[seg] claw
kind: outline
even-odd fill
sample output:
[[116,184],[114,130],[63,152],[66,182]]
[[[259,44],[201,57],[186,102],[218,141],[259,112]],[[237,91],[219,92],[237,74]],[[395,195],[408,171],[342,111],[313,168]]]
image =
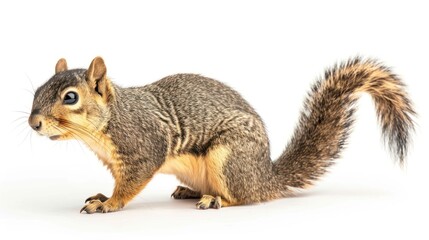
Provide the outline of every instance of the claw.
[[222,206],[222,200],[220,196],[216,196],[215,200],[212,207],[215,209],[220,209]]
[[87,214],[91,214],[97,212],[102,212],[103,210],[103,203],[99,200],[90,200],[80,211],[81,214],[84,210]]
[[209,208],[211,208],[218,209],[222,207],[222,201],[220,196],[212,197],[214,196],[207,195],[203,195],[203,196],[200,200],[196,205],[197,209],[200,209],[205,210]]
[[92,214],[93,212],[87,210],[87,205],[85,205],[80,211],[81,214],[84,210],[87,214]]
[[[80,211],[81,214],[83,211],[86,211],[86,206],[84,206]],[[89,212],[86,213],[91,214]]]
[[100,193],[97,194],[86,199],[85,202],[86,203],[92,200],[98,200],[102,202],[104,202],[108,200],[109,198],[104,195]]

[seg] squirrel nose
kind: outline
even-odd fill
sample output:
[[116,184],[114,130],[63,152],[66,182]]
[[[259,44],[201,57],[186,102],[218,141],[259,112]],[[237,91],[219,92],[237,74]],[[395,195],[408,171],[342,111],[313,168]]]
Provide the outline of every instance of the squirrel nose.
[[37,131],[41,129],[42,123],[40,120],[37,124],[36,122],[37,125],[32,125],[31,127],[35,130]]
[[42,127],[42,117],[40,115],[36,114],[31,114],[29,118],[28,122],[31,128],[35,130],[36,131],[40,131]]

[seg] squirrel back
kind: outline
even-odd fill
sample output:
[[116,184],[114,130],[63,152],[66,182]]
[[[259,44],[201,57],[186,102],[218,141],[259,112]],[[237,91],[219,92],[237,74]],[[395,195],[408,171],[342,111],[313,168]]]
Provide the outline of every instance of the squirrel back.
[[204,209],[260,202],[286,196],[291,192],[291,187],[304,188],[317,180],[338,157],[345,143],[353,122],[354,103],[362,92],[368,92],[374,99],[383,134],[400,163],[404,162],[413,125],[412,116],[414,112],[401,81],[385,67],[375,61],[356,58],[327,70],[324,77],[315,84],[304,104],[299,123],[286,149],[276,161],[271,161],[269,141],[262,120],[250,105],[235,90],[215,80],[195,74],[180,74],[169,76],[151,84],[141,87],[122,88],[107,79],[105,62],[99,57],[93,60],[88,70],[82,69],[68,70],[64,59],[60,59],[56,66],[56,74],[36,91],[29,123],[34,130],[54,140],[74,138],[85,142],[111,171],[116,183],[112,197],[108,198],[101,194],[90,197],[82,210],[88,213],[116,211],[138,194],[157,172],[175,174],[187,187],[180,186],[171,194],[175,199],[190,198],[200,198],[196,208]]

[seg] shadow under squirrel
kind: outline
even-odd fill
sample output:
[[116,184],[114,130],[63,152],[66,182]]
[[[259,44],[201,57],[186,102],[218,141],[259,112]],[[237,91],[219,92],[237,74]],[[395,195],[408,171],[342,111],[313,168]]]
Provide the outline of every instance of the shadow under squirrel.
[[253,203],[284,197],[291,193],[293,188],[306,188],[321,176],[339,155],[344,146],[353,122],[354,104],[360,93],[365,92],[372,96],[382,131],[394,155],[401,164],[405,161],[410,135],[414,125],[412,117],[415,113],[400,79],[387,68],[374,60],[351,59],[326,71],[324,77],[313,85],[305,102],[298,124],[286,149],[276,161],[271,161],[269,141],[261,118],[247,102],[234,90],[218,81],[195,74],[180,74],[169,76],[151,84],[141,87],[122,88],[110,81],[106,74],[106,67],[102,58],[96,57],[87,69],[68,69],[66,59],[60,59],[56,64],[54,76],[38,89],[35,93],[29,124],[37,132],[54,140],[76,139],[85,143],[110,170],[115,180],[113,195],[109,198],[100,193],[87,199],[82,210],[88,213],[117,211],[122,208],[141,191],[157,172],[173,174],[188,187],[178,186],[172,195],[175,199],[198,198],[197,209],[216,208]]

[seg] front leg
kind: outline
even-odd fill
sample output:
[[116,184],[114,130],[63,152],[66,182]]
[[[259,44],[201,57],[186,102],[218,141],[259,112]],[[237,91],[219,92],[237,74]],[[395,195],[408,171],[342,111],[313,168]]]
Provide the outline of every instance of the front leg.
[[[106,147],[105,151],[95,151],[99,157],[109,168],[115,180],[115,185],[112,196],[108,198],[101,194],[89,198],[87,203],[81,210],[81,212],[92,213],[99,212],[103,213],[116,211],[122,208],[142,190],[149,182],[157,171],[165,161],[167,152],[167,145],[168,141],[164,138],[169,135],[159,128],[158,122],[154,119],[148,118],[153,115],[147,115],[148,119],[143,119],[145,122],[125,122],[130,126],[135,125],[135,128],[131,128],[126,131],[123,130],[124,126],[120,121],[113,121],[109,123],[109,136],[116,141],[111,141],[111,145]],[[127,120],[137,119],[142,120],[135,116]],[[107,150],[112,151],[109,155]]]
[[[97,212],[104,213],[117,211],[121,209],[143,189],[151,179],[153,174],[148,175],[145,168],[140,169],[127,170],[120,174],[115,174],[115,187],[112,196],[109,198],[100,193],[94,196],[90,197],[86,200],[86,205],[79,212],[85,212],[89,214]],[[137,170],[143,173],[140,174],[135,170]]]
[[97,212],[104,213],[117,211],[124,207],[126,203],[127,203],[137,195],[147,184],[150,180],[150,178],[146,179],[147,180],[137,182],[125,181],[116,181],[114,191],[111,198],[108,198],[101,194],[97,194],[96,196],[88,198],[86,204],[80,211],[80,213],[84,211],[89,214]]

